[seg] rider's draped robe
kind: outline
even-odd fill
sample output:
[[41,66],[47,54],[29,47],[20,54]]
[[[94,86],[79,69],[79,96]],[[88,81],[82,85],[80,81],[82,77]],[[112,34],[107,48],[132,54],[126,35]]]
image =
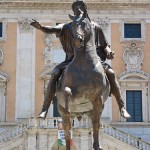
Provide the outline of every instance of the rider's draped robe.
[[[69,24],[64,24],[60,25],[61,29],[61,31],[59,35],[60,41],[63,47],[63,49],[66,54],[66,59],[65,61],[61,63],[57,66],[55,67],[58,67],[63,70],[64,70],[64,69],[72,60],[74,55],[73,46],[74,48],[73,37],[71,30],[71,23],[67,23]],[[111,67],[105,62],[106,60],[106,55],[105,48],[109,45],[103,32],[101,28],[97,23],[93,22],[92,21],[92,26],[94,33],[95,37],[95,41],[96,49],[97,53],[100,58],[102,64],[105,70],[106,69]]]

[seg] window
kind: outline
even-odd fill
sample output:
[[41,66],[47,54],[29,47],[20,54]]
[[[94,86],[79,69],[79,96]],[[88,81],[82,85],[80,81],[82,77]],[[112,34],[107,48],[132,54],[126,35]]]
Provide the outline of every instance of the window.
[[135,41],[144,42],[146,41],[146,37],[145,32],[146,31],[145,26],[146,23],[145,20],[135,19],[129,18],[131,19],[126,19],[120,20],[120,29],[121,33],[120,40],[122,42],[134,41],[135,39]]
[[0,37],[3,37],[3,24],[4,23],[0,22]]
[[130,91],[126,91],[126,100],[127,110],[131,116],[131,118],[126,121],[130,122],[141,122],[143,121],[142,114],[142,91],[132,91],[128,90]]
[[0,19],[0,41],[6,40],[6,29],[7,23],[6,19]]
[[135,24],[129,23],[125,23],[124,26],[124,38],[141,38],[141,23],[133,23]]

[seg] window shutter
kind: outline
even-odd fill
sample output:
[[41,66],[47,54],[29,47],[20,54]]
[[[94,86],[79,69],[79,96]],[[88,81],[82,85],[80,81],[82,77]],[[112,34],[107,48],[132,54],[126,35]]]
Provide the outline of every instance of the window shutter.
[[127,110],[131,116],[131,118],[127,120],[129,121],[127,122],[142,122],[142,91],[127,91],[126,94],[126,98]]

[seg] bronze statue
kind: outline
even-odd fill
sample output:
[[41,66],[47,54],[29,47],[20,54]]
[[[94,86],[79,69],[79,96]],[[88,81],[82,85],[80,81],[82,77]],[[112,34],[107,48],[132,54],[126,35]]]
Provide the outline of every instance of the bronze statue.
[[58,109],[61,115],[63,122],[63,128],[65,132],[66,146],[66,150],[70,150],[70,133],[71,125],[70,118],[76,117],[81,118],[83,114],[87,114],[92,121],[93,127],[93,137],[94,141],[93,146],[94,150],[100,150],[99,143],[99,138],[100,118],[104,105],[105,100],[109,97],[110,88],[109,83],[106,77],[105,72],[97,54],[96,49],[95,40],[94,29],[90,20],[83,12],[83,8],[79,8],[80,14],[77,16],[70,16],[73,20],[70,26],[71,31],[72,35],[73,44],[74,56],[72,60],[68,65],[64,71],[59,84],[58,89],[56,93],[58,101]]
[[[65,131],[66,139],[66,150],[70,150],[70,136],[69,131],[71,127],[70,117],[76,116],[79,118],[85,113],[91,118],[93,125],[93,135],[94,141],[93,146],[94,150],[99,150],[99,140],[98,136],[99,134],[100,118],[102,111],[104,107],[104,103],[109,95],[111,86],[111,92],[116,98],[122,117],[129,118],[130,116],[126,110],[125,110],[123,101],[121,96],[119,84],[112,69],[110,65],[105,62],[106,58],[110,59],[114,59],[114,54],[111,50],[102,30],[99,25],[91,21],[88,15],[87,10],[87,6],[85,2],[81,0],[76,0],[72,5],[72,9],[74,13],[74,16],[70,15],[69,16],[72,22],[54,27],[46,27],[41,25],[36,21],[32,22],[31,25],[40,30],[46,33],[52,34],[53,33],[59,35],[60,40],[64,50],[66,53],[66,60],[54,68],[51,74],[51,78],[48,86],[47,91],[42,110],[38,117],[41,118],[45,118],[49,107],[55,93],[56,93],[58,100],[58,109],[60,113],[63,120],[63,127]],[[56,91],[56,83],[60,77],[60,80]]]
[[[71,22],[67,24],[61,24],[55,27],[48,27],[40,25],[39,22],[35,21],[31,23],[31,25],[45,33],[52,34],[56,34],[60,37],[60,41],[66,54],[66,60],[55,67],[51,73],[51,77],[47,90],[42,110],[38,117],[41,118],[45,119],[50,105],[56,92],[56,83],[60,77],[62,73],[66,67],[72,60],[74,56],[73,46],[74,47],[72,36],[71,33],[71,26],[72,22]],[[93,22],[91,22],[93,26],[95,34],[95,41],[97,54],[99,57],[104,69],[111,86],[111,92],[115,97],[117,101],[121,115],[125,118],[129,118],[131,117],[128,113],[124,107],[124,103],[121,95],[120,88],[119,84],[117,80],[114,72],[110,65],[105,62],[107,57],[107,59],[113,59],[114,57],[114,53],[112,52],[103,32],[101,28],[97,23]],[[87,6],[85,2],[81,0],[76,0],[72,5],[72,9],[76,17],[80,16],[81,12],[81,9],[84,13],[84,16],[88,18],[90,21],[90,19],[87,12]],[[70,15],[70,18],[74,17]]]

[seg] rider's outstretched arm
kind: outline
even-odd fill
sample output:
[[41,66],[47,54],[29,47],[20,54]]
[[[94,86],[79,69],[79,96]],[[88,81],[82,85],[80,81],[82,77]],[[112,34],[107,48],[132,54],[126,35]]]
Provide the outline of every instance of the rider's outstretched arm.
[[61,24],[59,25],[54,27],[50,26],[43,26],[42,24],[40,30],[45,33],[52,34],[60,34],[61,30],[62,30],[63,24]]
[[38,22],[36,20],[32,20],[34,21],[29,24],[31,25],[37,29],[40,30],[45,33],[52,34],[60,34],[62,28],[64,24],[60,24],[60,25],[54,27],[50,26],[46,26],[42,25]]

